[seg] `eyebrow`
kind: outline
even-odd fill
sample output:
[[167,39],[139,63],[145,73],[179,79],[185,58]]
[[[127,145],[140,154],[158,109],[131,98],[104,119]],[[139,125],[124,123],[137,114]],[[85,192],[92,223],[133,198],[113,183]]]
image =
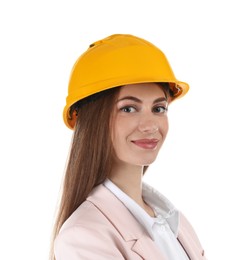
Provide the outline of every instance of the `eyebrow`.
[[[124,100],[130,100],[134,101],[138,103],[142,103],[142,99],[141,101],[139,98],[132,96],[126,96],[122,98],[117,100],[117,102]],[[166,98],[167,97],[160,97],[156,99],[153,101],[153,105],[154,104],[161,102],[168,102]]]

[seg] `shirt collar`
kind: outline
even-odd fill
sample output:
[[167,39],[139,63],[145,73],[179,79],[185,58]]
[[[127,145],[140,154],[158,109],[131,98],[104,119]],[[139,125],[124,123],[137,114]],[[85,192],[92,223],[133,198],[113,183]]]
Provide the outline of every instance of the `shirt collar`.
[[102,184],[107,188],[124,204],[131,213],[137,220],[145,229],[154,241],[154,237],[152,228],[155,222],[159,222],[161,217],[166,220],[174,234],[177,236],[178,224],[179,223],[178,218],[178,212],[168,199],[166,198],[160,193],[152,187],[145,183],[143,183],[142,188],[142,194],[144,199],[149,206],[153,208],[157,217],[154,218],[148,215],[146,211],[141,207],[132,199],[112,182],[108,179]]
[[162,218],[166,220],[175,236],[178,236],[179,217],[179,213],[178,211],[172,203],[161,193],[155,189],[151,186],[143,182],[142,190],[142,194],[144,199],[147,203],[147,204],[151,206],[155,212],[157,219],[155,217],[155,222],[160,222],[161,217]]

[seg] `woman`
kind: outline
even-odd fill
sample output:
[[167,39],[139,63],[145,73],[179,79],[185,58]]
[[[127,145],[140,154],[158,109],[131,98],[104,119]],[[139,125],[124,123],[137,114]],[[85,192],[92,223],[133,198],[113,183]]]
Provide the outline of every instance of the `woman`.
[[148,185],[142,182],[142,178],[147,168],[155,159],[166,137],[168,129],[167,109],[169,104],[175,99],[183,96],[188,90],[188,84],[177,80],[164,54],[157,47],[143,39],[130,35],[116,34],[91,44],[89,48],[77,61],[73,68],[70,80],[67,100],[63,116],[66,125],[74,131],[70,154],[65,177],[62,196],[55,229],[54,253],[56,260],[68,260],[95,259],[99,260],[124,259],[136,260],[141,259],[194,260],[205,259],[202,247],[192,227],[186,219],[164,196]]

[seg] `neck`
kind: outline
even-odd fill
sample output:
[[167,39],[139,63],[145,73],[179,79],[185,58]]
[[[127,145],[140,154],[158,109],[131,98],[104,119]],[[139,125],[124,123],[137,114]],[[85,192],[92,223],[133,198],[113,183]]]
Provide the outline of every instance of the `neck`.
[[109,179],[124,192],[146,211],[149,215],[154,216],[154,214],[152,210],[144,201],[142,195],[142,186],[143,170],[143,166],[130,165],[122,162],[118,162],[118,164],[114,164],[112,168],[112,170],[110,174]]

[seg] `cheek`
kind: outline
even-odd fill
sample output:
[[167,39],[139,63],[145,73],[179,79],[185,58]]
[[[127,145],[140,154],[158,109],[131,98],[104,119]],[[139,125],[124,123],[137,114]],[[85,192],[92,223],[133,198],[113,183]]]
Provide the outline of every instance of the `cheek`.
[[113,128],[113,135],[115,138],[120,137],[118,138],[123,138],[128,137],[128,135],[132,133],[137,126],[137,120],[135,120],[128,118],[120,116],[119,117],[117,116],[114,121]]
[[128,120],[127,118],[121,117],[117,117],[115,121],[114,122],[112,130],[112,142],[116,155],[119,159],[124,160],[129,153],[127,149],[129,149],[130,139],[130,138],[135,130],[135,124],[131,121],[133,120]]
[[117,124],[115,127],[114,138],[115,143],[120,143],[118,144],[125,142],[127,138],[128,134],[128,132],[125,126],[121,124]]
[[111,125],[112,132],[111,135],[113,144],[115,148],[118,148],[118,145],[124,137],[125,133],[125,124],[123,124],[123,120],[119,120],[121,119],[117,116],[113,119],[112,123],[112,127]]

